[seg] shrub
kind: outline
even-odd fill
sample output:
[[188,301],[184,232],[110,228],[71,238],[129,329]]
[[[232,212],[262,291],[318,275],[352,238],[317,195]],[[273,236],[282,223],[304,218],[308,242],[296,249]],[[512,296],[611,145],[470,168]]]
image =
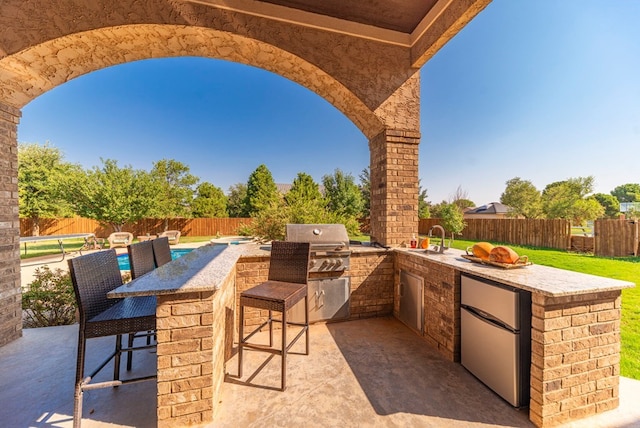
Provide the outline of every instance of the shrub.
[[73,287],[69,273],[58,268],[53,271],[46,265],[35,270],[34,279],[29,285],[29,290],[22,294],[22,306],[24,317],[24,327],[29,328],[74,324],[76,320],[76,302]]

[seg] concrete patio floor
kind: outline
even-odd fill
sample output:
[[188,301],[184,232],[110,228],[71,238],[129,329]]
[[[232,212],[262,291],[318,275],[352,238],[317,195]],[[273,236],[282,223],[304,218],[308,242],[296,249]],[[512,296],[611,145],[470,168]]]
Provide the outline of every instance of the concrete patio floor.
[[[389,317],[330,324],[316,324],[311,327],[311,356],[298,355],[304,345],[303,339],[293,347],[288,362],[287,391],[275,391],[279,386],[280,358],[261,352],[247,351],[243,379],[237,379],[237,355],[227,365],[228,376],[222,388],[220,407],[211,427],[364,427],[531,427],[526,410],[516,410],[483,385],[458,364],[448,362],[396,319]],[[78,325],[24,330],[24,336],[0,349],[0,427],[70,427],[73,410],[73,389]],[[156,425],[156,389],[154,381],[85,392],[83,427],[152,427]],[[576,428],[597,427],[640,427],[640,381],[621,378],[620,390],[621,406],[616,410],[563,426]],[[138,375],[155,371],[155,353],[147,351],[135,353],[133,374]],[[96,363],[114,345],[111,337],[90,340],[88,359]],[[102,377],[108,378],[111,370],[107,367]]]

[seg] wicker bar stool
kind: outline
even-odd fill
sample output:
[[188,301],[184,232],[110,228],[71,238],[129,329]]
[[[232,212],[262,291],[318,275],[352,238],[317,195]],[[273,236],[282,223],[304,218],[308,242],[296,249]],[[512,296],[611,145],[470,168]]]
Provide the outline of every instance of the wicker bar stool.
[[[115,250],[111,249],[78,257],[68,261],[69,268],[79,312],[79,329],[73,423],[74,427],[81,427],[83,392],[92,389],[120,386],[124,384],[156,379],[156,375],[120,380],[120,357],[123,352],[130,352],[134,350],[154,348],[155,345],[122,348],[122,335],[156,330],[156,296],[134,297],[119,299],[107,299],[107,293],[122,285],[122,279]],[[85,360],[87,339],[116,335],[115,350],[90,374],[85,376]],[[114,372],[112,381],[92,382],[97,373],[114,359]]]
[[[286,389],[286,358],[289,350],[304,333],[306,344],[305,355],[309,355],[309,334],[307,288],[310,253],[310,243],[273,241],[269,269],[268,280],[250,289],[243,291],[240,296],[239,336],[238,357],[238,377],[242,377],[243,359],[243,351],[245,347],[267,352],[281,356],[281,392]],[[244,307],[250,307],[269,310],[268,319],[245,337],[244,332]],[[305,318],[303,323],[287,321],[287,311],[304,298],[305,305]],[[249,339],[268,324],[269,327],[269,346],[249,343]],[[282,322],[282,339],[280,349],[273,348],[273,322]],[[288,343],[287,338],[287,325],[293,325],[303,327],[292,341]],[[272,311],[281,312],[281,319],[273,319]]]
[[[155,259],[153,248],[152,241],[148,240],[128,245],[127,249],[129,258],[131,278],[132,280],[152,271],[156,268]],[[148,332],[139,334],[129,334],[128,339],[128,347],[133,348],[135,338],[146,337],[146,341],[147,345],[150,345],[152,336],[155,337],[155,333],[149,330]],[[130,370],[132,365],[132,352],[129,352],[127,358],[127,370]]]
[[170,246],[168,237],[160,237],[152,240],[153,253],[155,261],[156,267],[159,267],[163,265],[172,261]]
[[154,258],[152,240],[131,244],[127,247],[130,265],[131,278],[134,279],[154,270],[156,266]]

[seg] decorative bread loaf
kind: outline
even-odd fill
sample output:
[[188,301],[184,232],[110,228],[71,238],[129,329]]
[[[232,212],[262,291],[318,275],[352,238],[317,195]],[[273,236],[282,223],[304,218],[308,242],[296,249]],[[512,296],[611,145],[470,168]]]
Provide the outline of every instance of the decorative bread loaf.
[[513,264],[517,262],[519,258],[518,254],[510,248],[506,246],[495,246],[491,251],[489,256],[489,260],[493,262],[508,264]]
[[473,256],[477,257],[483,260],[488,260],[490,254],[494,247],[491,243],[487,242],[479,242],[473,245],[472,250]]

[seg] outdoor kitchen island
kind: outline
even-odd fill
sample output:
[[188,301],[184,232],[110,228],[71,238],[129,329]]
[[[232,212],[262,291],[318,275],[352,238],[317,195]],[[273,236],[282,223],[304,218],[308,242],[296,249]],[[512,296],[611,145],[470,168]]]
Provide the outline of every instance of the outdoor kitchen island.
[[[465,253],[451,248],[443,254],[427,254],[423,251],[396,248],[396,273],[407,271],[424,280],[424,327],[421,336],[452,361],[460,362],[460,293],[461,274],[467,274],[531,292],[531,359],[529,417],[536,426],[552,426],[616,408],[619,402],[620,321],[622,289],[633,287],[633,283],[536,265],[513,269],[507,269],[471,262],[461,256]],[[396,301],[395,314],[399,310]]]
[[[424,279],[424,327],[420,337],[452,362],[460,361],[460,283],[462,274],[466,273],[530,291],[532,295],[530,407],[530,419],[538,426],[552,426],[618,407],[621,290],[634,284],[534,265],[519,269],[507,270],[472,263],[462,258],[462,252],[451,249],[444,254],[433,255],[402,248],[389,249],[352,245],[349,271],[342,272],[350,278],[349,320],[398,314],[399,278],[402,270]],[[226,363],[232,356],[236,334],[237,294],[266,279],[268,270],[269,246],[249,245],[202,247],[115,290],[111,297],[154,295],[158,296],[157,311],[157,406],[158,426],[180,426],[206,424],[213,421],[226,371]],[[245,323],[259,323],[257,318],[246,318]]]

